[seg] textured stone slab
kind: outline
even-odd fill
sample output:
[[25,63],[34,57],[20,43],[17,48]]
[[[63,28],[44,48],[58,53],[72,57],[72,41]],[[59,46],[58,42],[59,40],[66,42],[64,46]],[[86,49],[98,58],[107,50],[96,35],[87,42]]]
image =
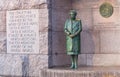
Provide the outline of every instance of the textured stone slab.
[[39,32],[39,53],[42,54],[48,54],[48,32]]
[[41,32],[45,31],[43,32],[48,31],[49,25],[49,20],[48,9],[39,9],[39,31]]
[[40,76],[41,74],[41,69],[46,68],[48,68],[48,55],[30,55],[29,58],[29,76],[34,77],[42,77]]
[[6,41],[6,32],[0,32],[0,53],[6,53],[7,52]]
[[92,9],[90,8],[84,8],[78,9],[74,8],[77,10],[78,16],[77,14],[77,19],[80,19],[82,23],[82,29],[85,30],[91,30],[93,25],[92,21],[93,23],[92,17],[93,19],[92,13]]
[[52,24],[52,30],[55,31],[64,31],[64,26],[65,22],[68,17],[69,13],[69,9],[53,9],[52,12],[52,16],[55,16],[52,18],[52,22],[53,26]]
[[89,9],[94,7],[92,6],[99,6],[97,5],[102,4],[100,3],[104,1],[103,0],[99,1],[101,0],[73,0],[72,3],[73,8],[76,9],[86,9],[90,8]]
[[59,53],[66,53],[66,46],[65,48],[66,42],[66,37],[64,32],[52,32],[52,53],[58,54]]
[[1,0],[0,3],[0,10],[11,10],[15,9],[13,10],[20,9],[27,9],[31,8],[36,5],[39,5],[47,3],[47,0],[9,0],[11,1],[7,0]]
[[99,30],[95,30],[92,32],[93,38],[92,38],[94,43],[94,47],[95,46],[93,50],[94,50],[93,53],[99,54],[100,52],[100,31]]
[[87,54],[87,66],[120,66],[119,58],[120,60],[120,54]]
[[119,41],[120,37],[120,31],[118,30],[106,30],[108,31],[104,30],[102,31],[100,31],[100,53],[107,53],[116,54],[120,53],[120,39]]
[[[79,9],[84,8],[84,9],[87,8],[94,8],[99,7],[102,3],[106,2],[103,0],[74,0],[72,1],[72,5],[75,9]],[[108,0],[110,1],[106,1],[108,2],[115,6],[115,7],[119,6],[120,2],[119,0]]]
[[[52,58],[53,58],[53,66],[70,66],[71,64],[71,57],[69,55],[63,54],[54,54]],[[81,66],[86,66],[87,64],[87,58],[86,54],[80,54],[78,58],[78,65]]]
[[70,56],[69,56],[65,54],[55,54],[53,55],[52,56],[53,62],[53,66],[63,66],[70,65]]
[[6,31],[6,12],[4,11],[0,11],[0,31]]
[[0,76],[5,77],[22,77],[22,76],[26,77],[30,76],[28,77],[42,77],[40,76],[41,74],[41,69],[46,68],[44,67],[48,67],[48,55],[29,55],[31,56],[25,55],[19,55],[11,54],[13,55],[9,54],[0,54],[0,69],[1,67],[0,72]]
[[81,52],[82,54],[87,53],[97,53],[95,50],[95,45],[94,40],[95,42],[93,34],[91,33],[93,32],[86,30],[88,31],[82,31],[81,34]]
[[68,67],[59,67],[61,68],[47,69],[43,69],[41,74],[43,75],[40,77],[119,77],[120,75],[120,71],[119,73],[120,69],[119,67],[79,67],[78,69],[74,70],[73,70]]
[[21,58],[25,55],[18,55],[4,54],[0,54],[0,75],[6,75],[15,76],[13,75],[17,76],[21,76],[22,74],[22,69],[23,65],[22,64],[24,61],[25,60]]
[[62,9],[68,8],[66,9],[71,8],[71,1],[67,0],[52,0],[52,7],[54,8],[58,8],[65,7]]
[[46,9],[39,9],[40,17],[41,18],[48,18],[49,12],[48,14],[49,9],[45,8]]

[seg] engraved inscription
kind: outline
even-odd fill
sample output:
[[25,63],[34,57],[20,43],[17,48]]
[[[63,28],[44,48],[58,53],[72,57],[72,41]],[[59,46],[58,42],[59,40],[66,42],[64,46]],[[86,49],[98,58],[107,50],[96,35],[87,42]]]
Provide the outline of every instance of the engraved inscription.
[[7,13],[7,17],[6,15],[7,19],[7,52],[10,53],[39,53],[39,13],[37,9],[36,10],[34,9],[32,10],[24,10],[8,11]]

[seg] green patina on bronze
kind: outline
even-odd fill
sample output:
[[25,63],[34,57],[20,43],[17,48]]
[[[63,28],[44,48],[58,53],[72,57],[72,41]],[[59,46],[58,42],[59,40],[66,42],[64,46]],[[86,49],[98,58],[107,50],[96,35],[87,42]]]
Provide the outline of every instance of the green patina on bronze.
[[101,5],[99,10],[101,15],[106,18],[110,17],[111,15],[112,17],[113,11],[114,10],[112,5],[109,3],[106,2]]
[[71,59],[72,63],[71,68],[76,69],[77,67],[78,55],[80,52],[80,48],[81,50],[80,45],[80,32],[82,31],[82,27],[81,20],[77,20],[76,18],[77,12],[75,10],[71,10],[70,13],[70,19],[68,19],[66,20],[64,30],[66,34],[66,48],[67,54],[71,56]]

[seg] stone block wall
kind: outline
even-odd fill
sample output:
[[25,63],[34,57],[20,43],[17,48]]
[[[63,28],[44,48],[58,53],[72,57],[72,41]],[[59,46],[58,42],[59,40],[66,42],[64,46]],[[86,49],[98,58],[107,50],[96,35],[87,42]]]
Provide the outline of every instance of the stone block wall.
[[[41,69],[42,69],[49,66],[48,63],[48,34],[49,16],[49,11],[48,9],[49,1],[45,0],[1,0],[0,3],[0,76],[9,76],[15,77],[19,76],[26,77],[30,76],[35,77],[40,77],[40,75]],[[39,23],[40,21],[39,28],[39,39],[40,45],[39,50],[39,54],[9,54],[7,53],[7,49],[6,44],[7,46],[6,29],[6,13],[7,11],[18,10],[26,10],[29,9],[39,9]]]

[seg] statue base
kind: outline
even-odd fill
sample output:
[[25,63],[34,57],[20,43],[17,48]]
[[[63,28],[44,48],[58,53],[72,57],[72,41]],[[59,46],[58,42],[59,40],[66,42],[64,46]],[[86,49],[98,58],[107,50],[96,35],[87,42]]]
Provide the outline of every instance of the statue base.
[[69,68],[70,67],[56,67],[58,68],[47,69],[47,68],[42,70],[42,74],[41,72],[42,77],[120,77],[120,67],[79,67],[79,68],[74,70]]

